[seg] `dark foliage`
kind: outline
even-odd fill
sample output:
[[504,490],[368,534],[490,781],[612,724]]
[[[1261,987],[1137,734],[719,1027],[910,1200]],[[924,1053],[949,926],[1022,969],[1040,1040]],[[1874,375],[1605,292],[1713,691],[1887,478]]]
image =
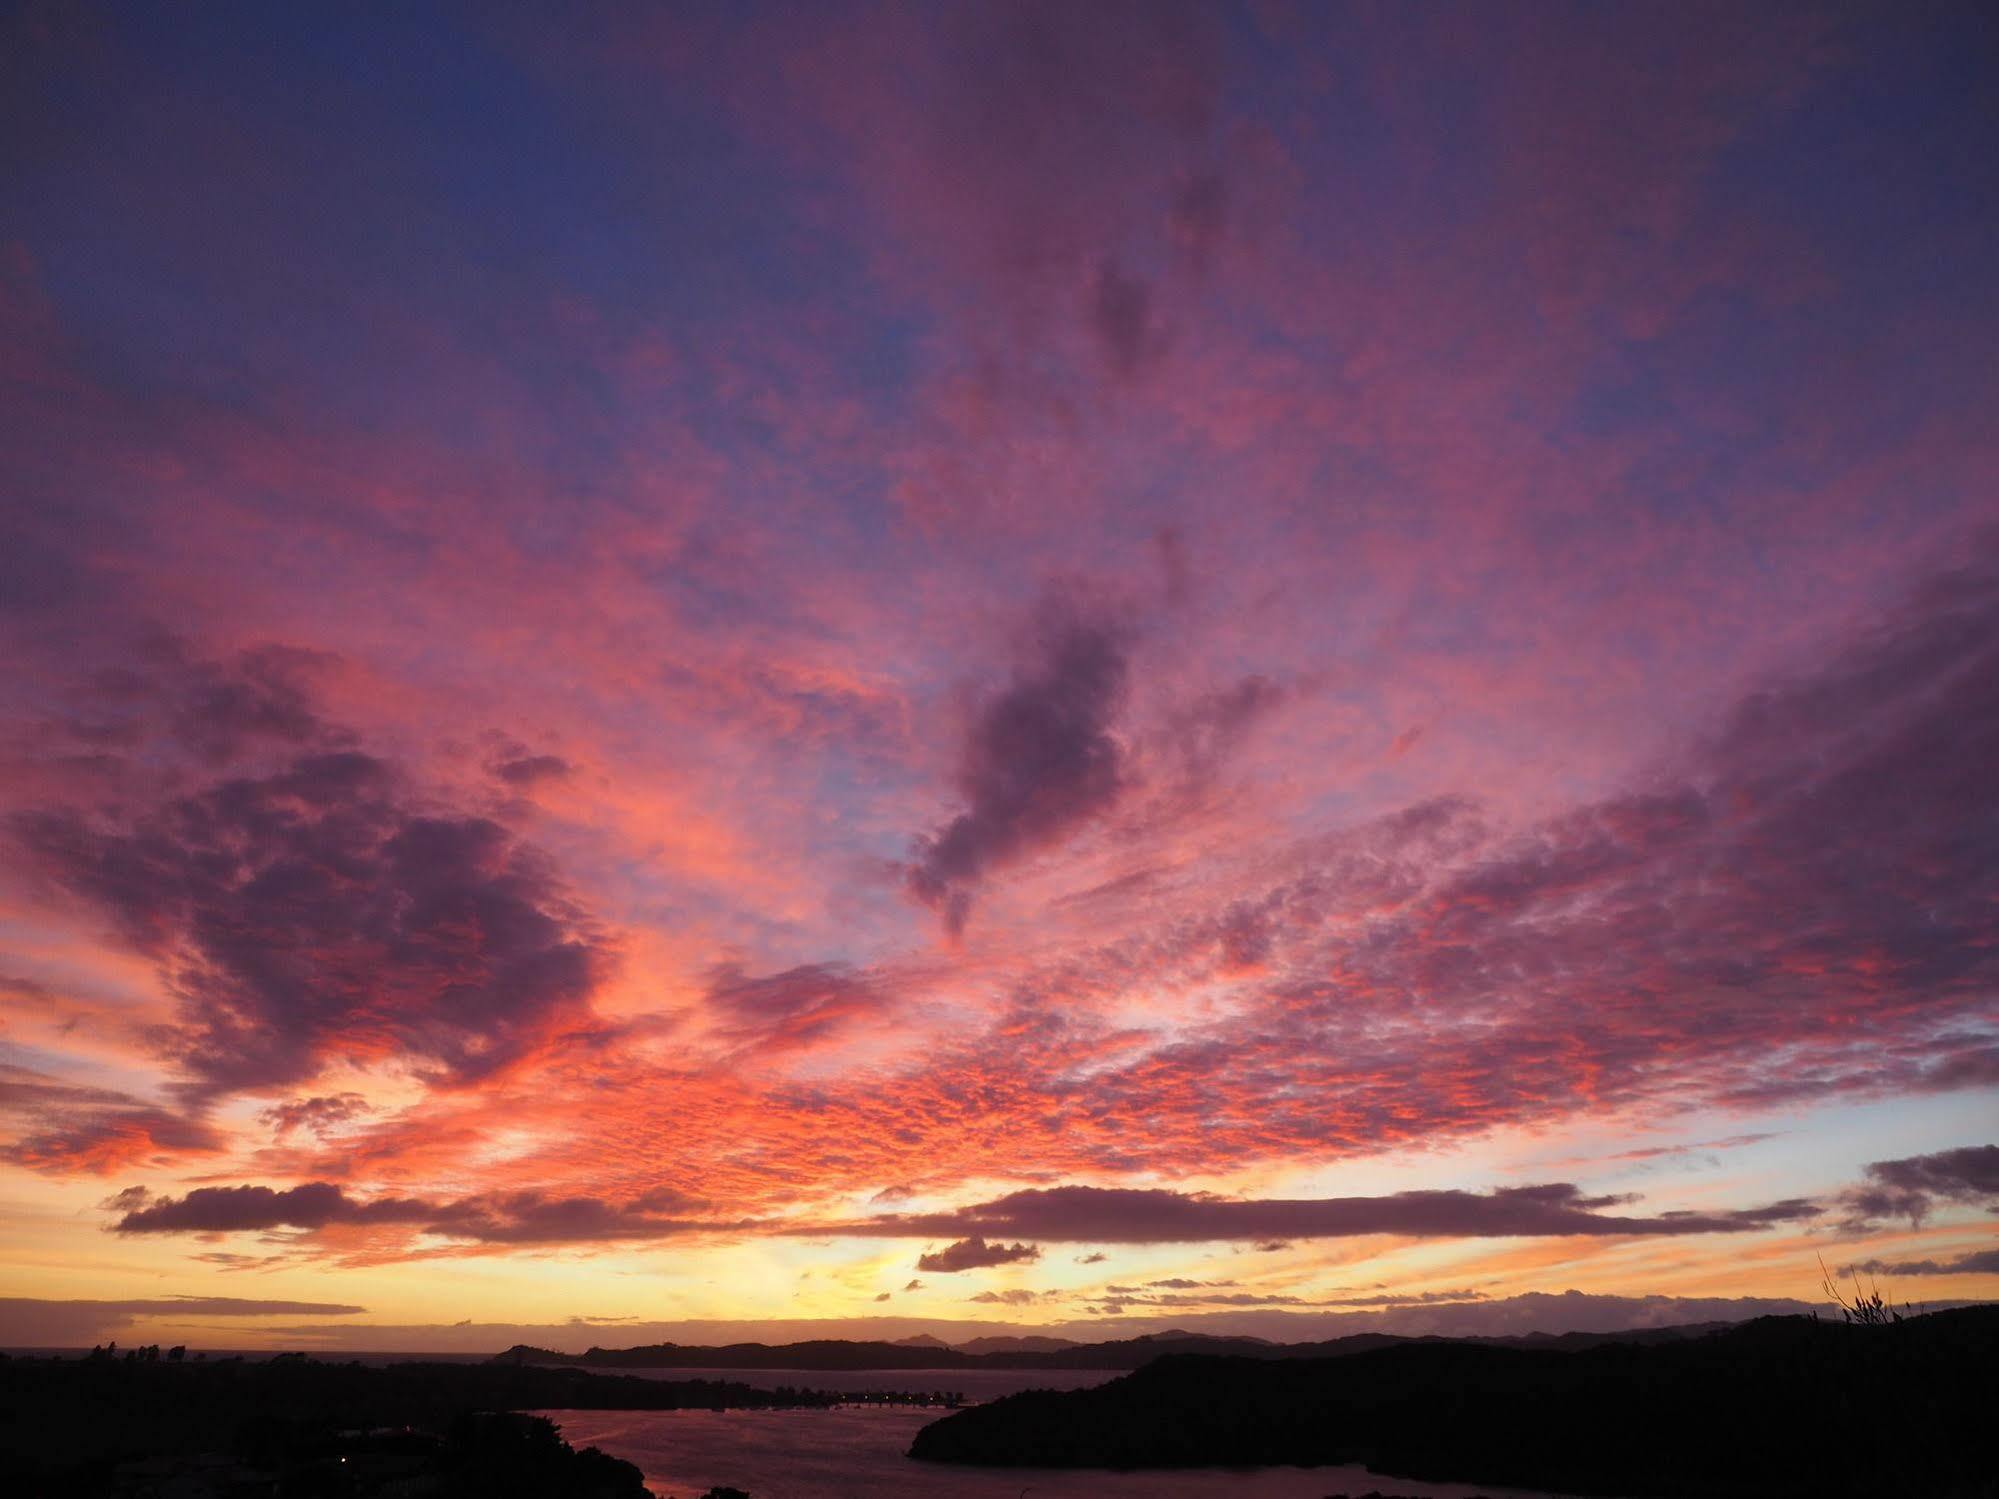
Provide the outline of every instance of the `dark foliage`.
[[1898,1308],[1881,1294],[1877,1282],[1870,1276],[1866,1291],[1859,1288],[1859,1271],[1850,1269],[1848,1273],[1854,1277],[1855,1287],[1851,1300],[1842,1292],[1821,1258],[1822,1284],[1828,1298],[1839,1308],[1843,1323],[1869,1326],[1878,1326],[1898,1323],[1921,1313],[1906,1302]]
[[408,1363],[379,1368],[320,1362],[294,1355],[261,1362],[19,1358],[0,1360],[0,1492],[21,1497],[149,1492],[127,1465],[146,1461],[164,1474],[214,1470],[200,1481],[219,1492],[349,1495],[375,1494],[416,1473],[444,1485],[426,1490],[442,1496],[595,1496],[635,1499],[644,1494],[636,1467],[590,1449],[574,1453],[544,1419],[495,1413],[545,1409],[710,1409],[832,1404],[837,1397],[708,1381],[661,1381],[560,1369],[484,1364]]
[[1697,1339],[1654,1344],[1612,1343],[1572,1352],[1448,1343],[1392,1346],[1337,1359],[1289,1361],[1174,1356],[1100,1387],[1068,1392],[1028,1392],[942,1418],[919,1432],[910,1455],[923,1460],[1005,1466],[1148,1468],[1223,1465],[1362,1463],[1398,1476],[1620,1496],[1999,1495],[1988,1437],[1999,1348],[1999,1308],[1977,1306],[1873,1326],[1771,1317]]

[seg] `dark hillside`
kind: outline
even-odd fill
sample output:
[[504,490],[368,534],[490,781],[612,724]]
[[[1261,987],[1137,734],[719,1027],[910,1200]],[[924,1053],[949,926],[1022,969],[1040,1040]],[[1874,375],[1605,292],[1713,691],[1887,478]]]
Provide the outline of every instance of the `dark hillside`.
[[1606,1343],[1681,1341],[1713,1331],[1715,1324],[1607,1333],[1536,1334],[1463,1340],[1361,1333],[1321,1342],[1281,1344],[1262,1340],[1172,1331],[1119,1340],[1045,1348],[1016,1346],[985,1350],[980,1344],[1030,1343],[1038,1340],[979,1339],[959,1349],[938,1342],[818,1340],[772,1345],[754,1342],[711,1346],[664,1343],[620,1349],[593,1348],[579,1355],[520,1345],[494,1357],[496,1363],[616,1369],[659,1368],[839,1370],[1062,1369],[1137,1369],[1170,1354],[1195,1353],[1275,1360],[1335,1357],[1404,1344],[1475,1342],[1499,1346],[1540,1347],[1573,1350]]
[[[120,1466],[144,1460],[178,1482],[229,1459],[259,1479],[231,1479],[241,1493],[372,1494],[416,1475],[438,1480],[437,1495],[641,1495],[636,1468],[598,1453],[572,1453],[544,1423],[480,1414],[545,1409],[652,1409],[766,1407],[831,1401],[807,1392],[774,1392],[711,1381],[661,1381],[557,1369],[410,1362],[381,1368],[319,1362],[293,1355],[267,1361],[135,1362],[106,1359],[0,1358],[0,1493],[22,1497],[134,1492]],[[382,1477],[380,1490],[356,1479],[363,1470]]]
[[919,1460],[989,1465],[1122,1468],[1363,1462],[1388,1475],[1620,1496],[1999,1495],[1989,1431],[1999,1400],[1999,1307],[1940,1312],[1883,1328],[1849,1326],[1796,1318],[1764,1319],[1700,1338],[1655,1344],[1611,1343],[1571,1352],[1462,1343],[1407,1343],[1338,1358],[1277,1361],[1189,1356],[1167,1358],[1104,1386],[1064,1393],[1030,1392],[957,1413],[923,1428],[910,1451]]

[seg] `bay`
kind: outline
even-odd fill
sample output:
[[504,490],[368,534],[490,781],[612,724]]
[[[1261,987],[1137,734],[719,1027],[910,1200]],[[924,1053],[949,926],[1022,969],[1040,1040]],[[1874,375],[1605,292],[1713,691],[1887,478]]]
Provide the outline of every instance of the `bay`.
[[[696,1499],[714,1485],[732,1485],[756,1499],[1145,1499],[1321,1499],[1328,1495],[1380,1492],[1431,1499],[1551,1499],[1535,1492],[1474,1485],[1425,1483],[1373,1474],[1360,1467],[1108,1471],[1088,1470],[994,1469],[919,1463],[904,1455],[917,1431],[939,1413],[916,1408],[847,1407],[827,1410],[614,1412],[610,1411],[545,1411],[574,1446],[596,1446],[637,1465],[659,1499]],[[1099,1380],[1115,1376],[1097,1371],[976,1371],[997,1374],[1084,1374]],[[803,1383],[796,1370],[778,1383]]]
[[963,1397],[964,1403],[980,1403],[1028,1389],[1070,1390],[1096,1385],[1122,1376],[1124,1370],[970,1368],[953,1370],[835,1370],[700,1368],[622,1368],[600,1371],[660,1380],[703,1380],[735,1383],[765,1390],[789,1388],[848,1393],[875,1393],[953,1392]]

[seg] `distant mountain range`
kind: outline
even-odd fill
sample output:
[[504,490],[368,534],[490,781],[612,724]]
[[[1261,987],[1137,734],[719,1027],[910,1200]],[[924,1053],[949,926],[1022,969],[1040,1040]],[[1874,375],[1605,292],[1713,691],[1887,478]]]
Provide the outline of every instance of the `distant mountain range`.
[[1023,1336],[984,1336],[971,1339],[957,1345],[939,1344],[948,1347],[955,1346],[959,1352],[979,1356],[997,1354],[1030,1353],[1053,1353],[1074,1348],[1092,1346],[1076,1340],[1050,1336],[1027,1335]]
[[1124,1340],[1090,1343],[1045,1336],[987,1336],[954,1347],[926,1334],[895,1341],[816,1340],[772,1345],[752,1342],[713,1346],[660,1343],[621,1349],[593,1348],[579,1355],[519,1344],[492,1359],[495,1363],[625,1369],[860,1370],[1044,1369],[1136,1370],[1165,1355],[1193,1353],[1270,1360],[1338,1357],[1406,1344],[1455,1344],[1576,1351],[1608,1344],[1659,1344],[1702,1336],[1729,1324],[1702,1323],[1674,1327],[1604,1333],[1535,1334],[1455,1339],[1364,1333],[1325,1341],[1282,1344],[1255,1338],[1210,1336],[1176,1329]]

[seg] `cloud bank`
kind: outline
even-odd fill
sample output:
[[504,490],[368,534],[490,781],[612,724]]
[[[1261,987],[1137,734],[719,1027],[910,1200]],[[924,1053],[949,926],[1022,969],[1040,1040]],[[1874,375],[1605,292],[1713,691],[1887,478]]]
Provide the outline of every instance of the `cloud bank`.
[[[904,1237],[955,1232],[1010,1233],[1053,1242],[1139,1244],[1266,1241],[1274,1237],[1301,1240],[1392,1234],[1426,1238],[1739,1233],[1813,1219],[1822,1209],[1801,1198],[1720,1213],[1672,1212],[1640,1216],[1604,1212],[1633,1200],[1622,1196],[1589,1196],[1573,1184],[1555,1183],[1478,1192],[1412,1191],[1377,1197],[1242,1200],[1173,1190],[1076,1186],[1025,1190],[954,1212],[877,1218],[842,1226],[842,1231],[866,1235]],[[967,1241],[985,1252],[984,1239]]]
[[1999,1212],[1999,1144],[1956,1148],[1922,1156],[1872,1162],[1865,1169],[1866,1180],[1843,1196],[1849,1226],[1863,1228],[1883,1219],[1905,1218],[1917,1226],[1939,1205],[1974,1204],[1990,1212]]

